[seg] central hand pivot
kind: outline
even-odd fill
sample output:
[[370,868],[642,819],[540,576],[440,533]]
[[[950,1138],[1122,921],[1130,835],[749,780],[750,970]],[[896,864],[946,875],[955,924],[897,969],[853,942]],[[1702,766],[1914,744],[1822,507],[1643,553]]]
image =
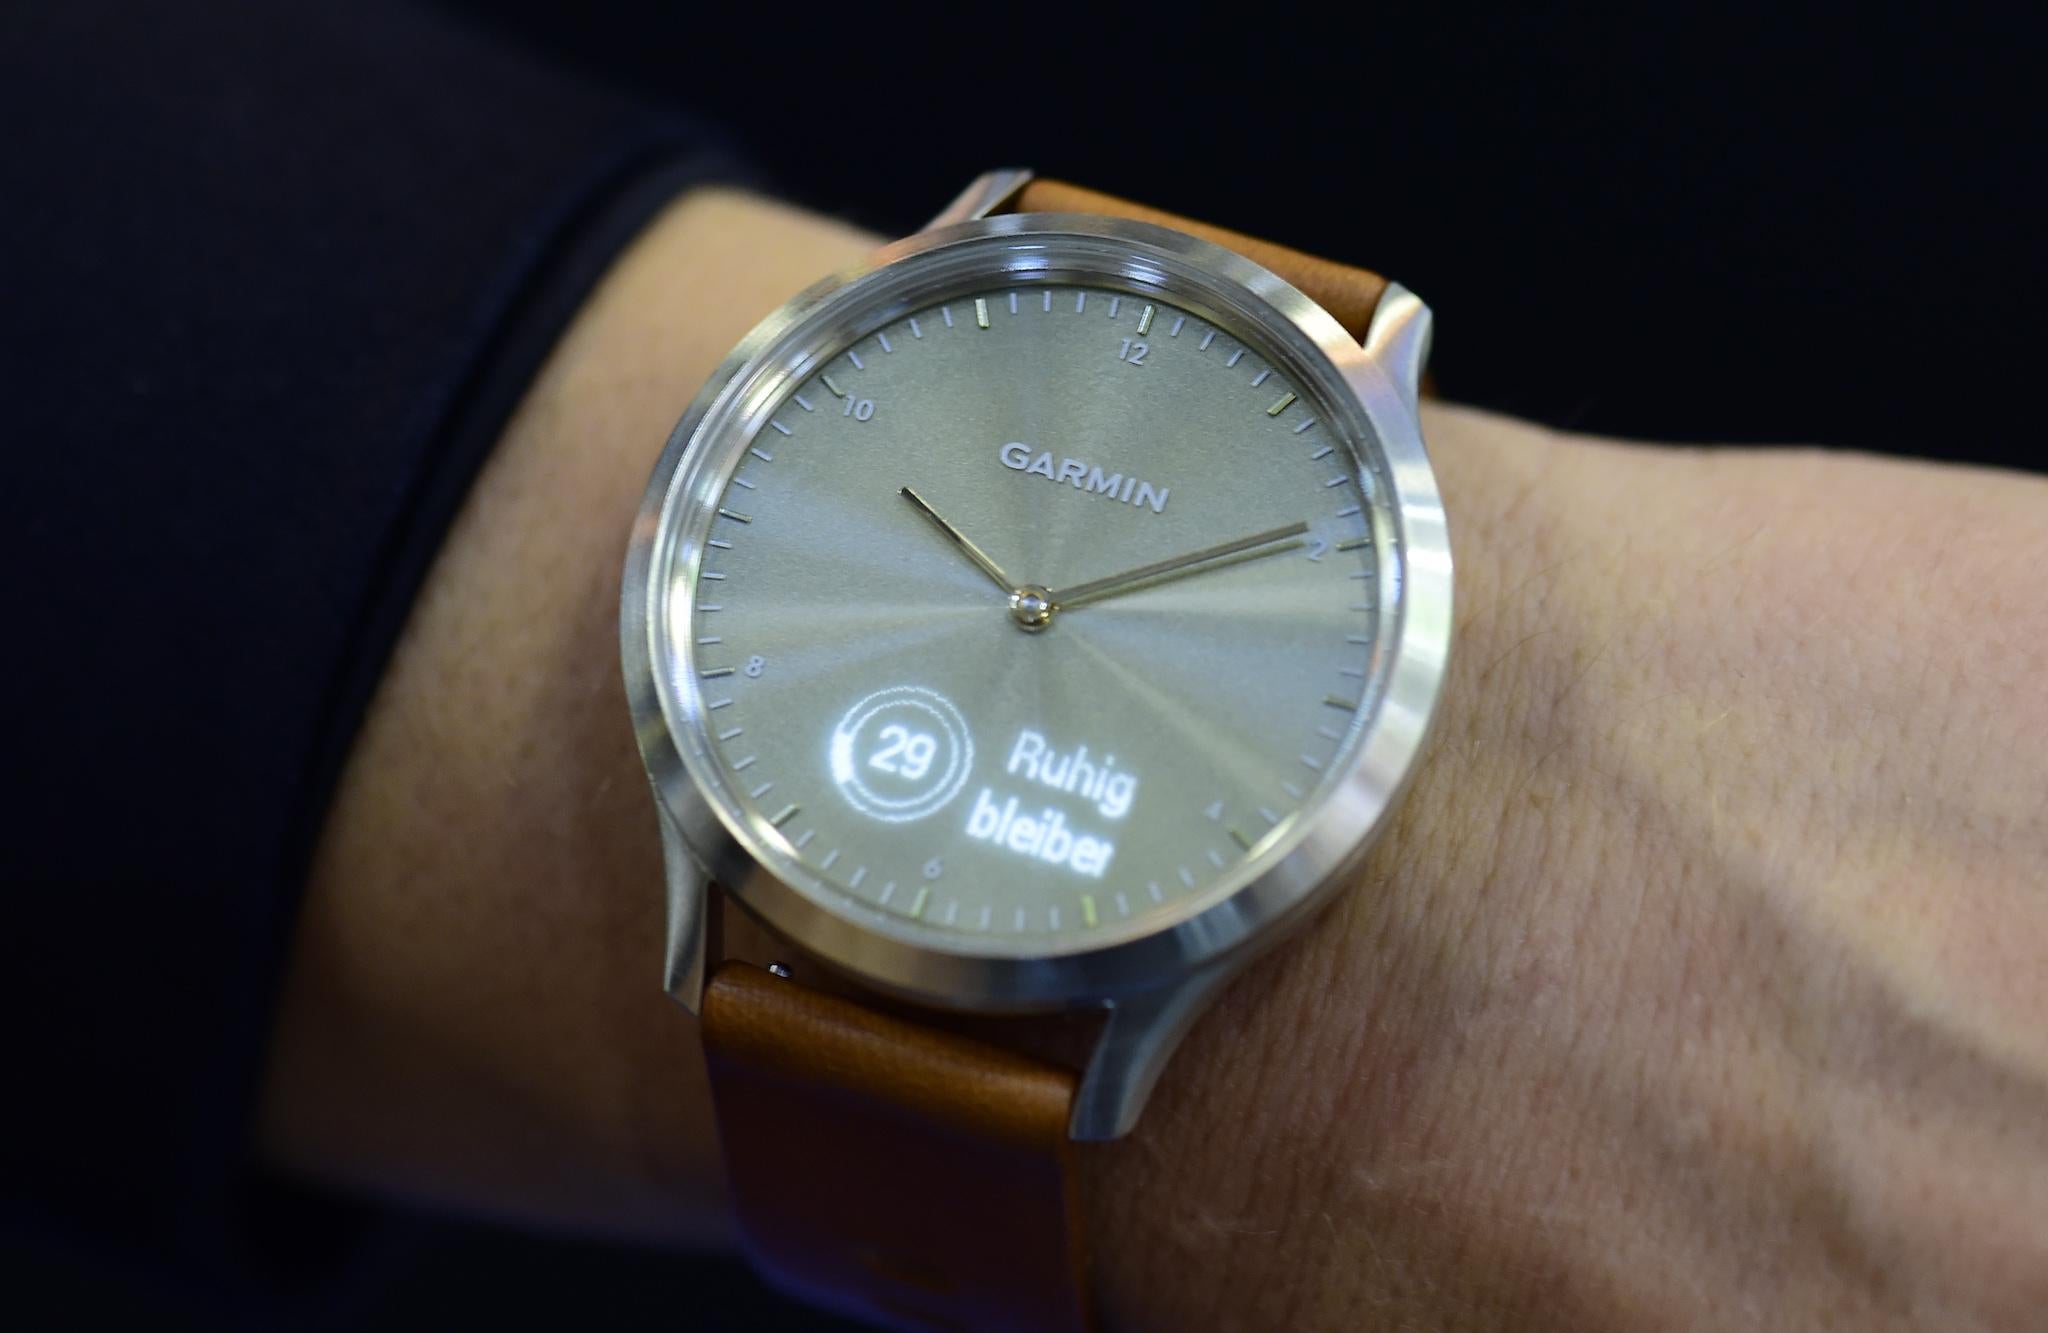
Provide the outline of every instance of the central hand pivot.
[[1020,628],[1030,632],[1040,631],[1050,624],[1056,607],[1052,593],[1042,586],[1027,585],[1015,589],[1009,594],[1008,605],[1011,617]]

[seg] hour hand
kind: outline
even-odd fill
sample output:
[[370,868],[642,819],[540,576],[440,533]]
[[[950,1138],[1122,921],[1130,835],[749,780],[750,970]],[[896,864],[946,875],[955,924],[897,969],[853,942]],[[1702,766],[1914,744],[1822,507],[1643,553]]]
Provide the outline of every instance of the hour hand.
[[902,486],[899,492],[935,525],[955,546],[1007,596],[1014,593],[1019,586],[1008,577],[985,552],[943,517],[910,486]]

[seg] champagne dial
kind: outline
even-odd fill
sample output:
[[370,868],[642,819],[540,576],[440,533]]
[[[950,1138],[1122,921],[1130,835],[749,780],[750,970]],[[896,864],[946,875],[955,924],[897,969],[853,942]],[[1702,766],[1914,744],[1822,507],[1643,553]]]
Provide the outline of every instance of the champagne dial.
[[754,829],[771,862],[827,912],[966,952],[1035,955],[1075,952],[1149,934],[1221,901],[1287,844],[1352,760],[1372,715],[1386,597],[1399,579],[1399,534],[1385,530],[1387,471],[1373,440],[1256,327],[1136,286],[1010,274],[907,303],[840,345],[821,347],[757,409],[703,481],[693,569],[676,571],[667,646],[731,820]]

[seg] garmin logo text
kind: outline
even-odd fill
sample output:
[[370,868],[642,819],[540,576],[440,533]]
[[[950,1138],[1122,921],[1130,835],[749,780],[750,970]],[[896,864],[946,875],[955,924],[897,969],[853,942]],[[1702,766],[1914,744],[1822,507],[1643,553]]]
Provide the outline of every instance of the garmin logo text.
[[1024,442],[1009,442],[999,447],[998,456],[1004,466],[1028,475],[1037,475],[1058,483],[1067,483],[1084,493],[1097,494],[1136,507],[1148,507],[1155,513],[1163,512],[1170,490],[1121,473],[1105,474],[1100,467],[1072,458],[1056,458],[1050,451],[1034,451]]

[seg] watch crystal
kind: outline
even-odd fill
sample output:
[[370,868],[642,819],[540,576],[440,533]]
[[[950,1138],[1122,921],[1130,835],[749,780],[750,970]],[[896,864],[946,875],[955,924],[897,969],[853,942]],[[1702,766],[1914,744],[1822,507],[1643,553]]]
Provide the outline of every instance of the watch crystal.
[[980,950],[1026,954],[1082,950],[1184,919],[1244,880],[1248,863],[1286,836],[1357,742],[1374,674],[1381,572],[1375,520],[1376,457],[1270,345],[1155,293],[1026,280],[931,301],[835,349],[787,383],[723,471],[691,584],[679,582],[671,633],[727,798],[826,909]]

